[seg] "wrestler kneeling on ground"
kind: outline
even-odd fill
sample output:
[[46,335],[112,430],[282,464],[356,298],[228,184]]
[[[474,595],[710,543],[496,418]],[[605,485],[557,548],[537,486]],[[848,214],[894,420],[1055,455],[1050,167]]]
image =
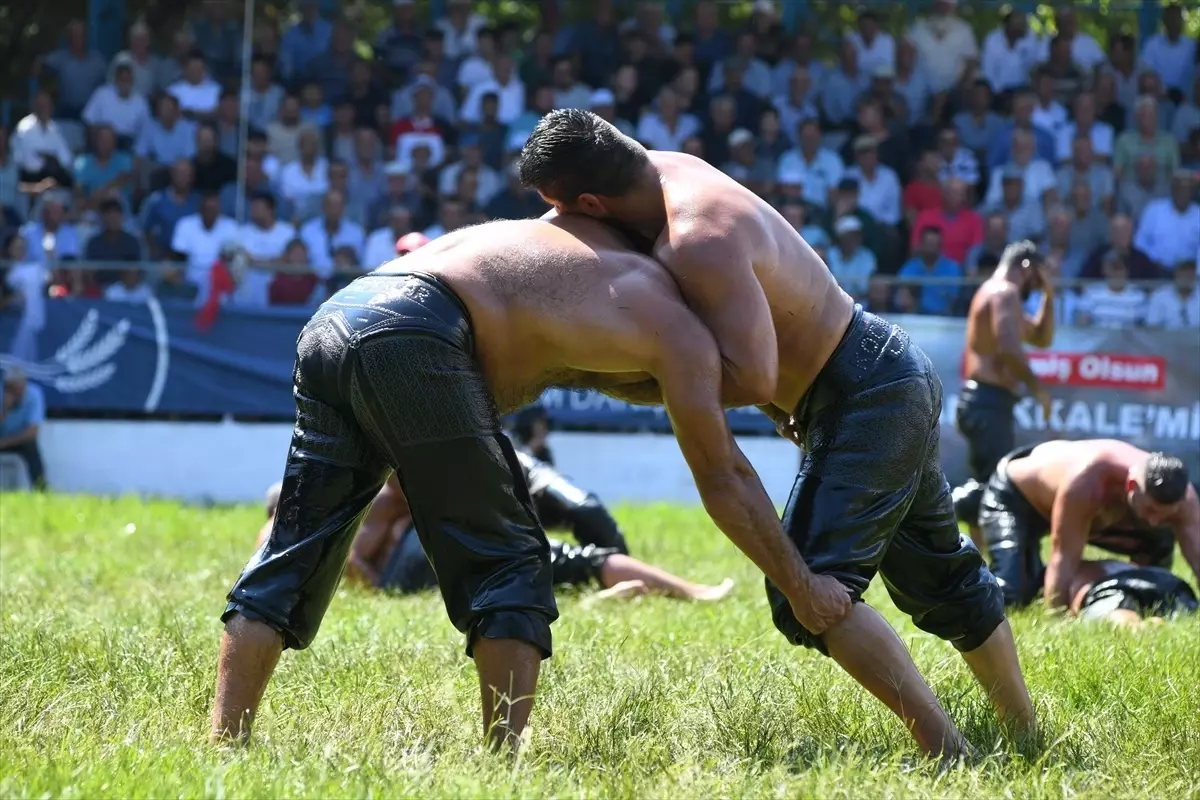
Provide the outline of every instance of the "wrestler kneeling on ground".
[[[347,565],[347,578],[381,589],[406,594],[437,588],[437,578],[415,531],[410,508],[397,479],[393,474],[379,492],[357,533]],[[635,597],[646,594],[658,594],[686,600],[713,601],[723,599],[734,586],[729,578],[715,586],[694,584],[627,555],[612,547],[605,547],[581,540],[576,546],[550,538],[552,578],[556,586],[598,584],[602,589],[596,599]],[[268,521],[260,532],[256,546],[261,547],[270,534],[281,486],[277,483],[267,493]],[[564,526],[571,526],[576,533],[589,531],[588,519],[573,521],[571,511],[566,511],[560,519]],[[529,475],[528,462],[535,468],[547,466],[525,456],[521,464]],[[536,505],[542,492],[532,489],[531,493]],[[546,522],[547,529],[557,527]]]
[[1147,624],[1160,624],[1180,614],[1195,613],[1200,607],[1195,594],[1187,583],[1166,569],[1159,567],[1140,567],[1114,560],[1083,562],[1073,587],[1070,614],[1086,621],[1103,621],[1126,627],[1137,628]]
[[[1176,540],[1192,572],[1200,578],[1200,503],[1181,460],[1161,453],[1149,453],[1117,440],[1084,440],[1080,441],[1054,441],[1018,449],[1001,460],[984,493],[980,511],[980,527],[988,547],[991,569],[1001,584],[1007,605],[1028,605],[1042,590],[1048,607],[1067,607],[1072,598],[1072,586],[1082,570],[1084,549],[1088,544],[1131,559],[1134,565],[1167,568],[1171,565]],[[1049,533],[1051,552],[1048,564],[1041,562],[1040,540]]]

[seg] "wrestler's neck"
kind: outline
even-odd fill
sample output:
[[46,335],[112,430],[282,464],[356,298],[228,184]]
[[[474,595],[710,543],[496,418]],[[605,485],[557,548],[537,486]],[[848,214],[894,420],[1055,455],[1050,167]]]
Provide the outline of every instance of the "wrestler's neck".
[[623,222],[623,226],[652,242],[658,238],[667,223],[668,216],[662,176],[653,165],[648,165],[634,190],[621,197],[605,198],[605,204],[610,214]]

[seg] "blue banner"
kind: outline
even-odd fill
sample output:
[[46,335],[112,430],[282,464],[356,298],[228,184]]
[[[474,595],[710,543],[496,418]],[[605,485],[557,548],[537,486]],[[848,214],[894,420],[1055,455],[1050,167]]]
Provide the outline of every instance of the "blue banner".
[[[46,390],[49,410],[194,415],[231,415],[284,419],[293,416],[292,383],[296,338],[313,311],[308,308],[276,308],[248,311],[224,308],[210,330],[202,332],[195,325],[196,307],[166,302],[128,303],[67,299],[48,302],[46,326],[15,352],[8,344],[18,337],[21,319],[15,314],[0,314],[0,340],[7,355],[0,355],[0,366],[17,365]],[[669,431],[669,423],[661,407],[638,407],[592,392],[549,390],[543,400],[557,426],[572,428]],[[730,411],[731,426],[738,433],[773,432],[773,424],[754,408]]]

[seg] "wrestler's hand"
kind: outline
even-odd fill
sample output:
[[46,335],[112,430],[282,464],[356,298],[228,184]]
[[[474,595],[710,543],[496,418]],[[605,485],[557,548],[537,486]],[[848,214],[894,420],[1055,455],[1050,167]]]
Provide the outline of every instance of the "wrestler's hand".
[[777,433],[783,438],[795,444],[799,447],[803,447],[803,442],[801,434],[797,426],[793,416],[789,415],[775,420]]
[[843,620],[850,612],[852,605],[850,594],[842,583],[832,576],[813,574],[804,597],[791,601],[792,610],[800,624],[811,634],[820,635]]

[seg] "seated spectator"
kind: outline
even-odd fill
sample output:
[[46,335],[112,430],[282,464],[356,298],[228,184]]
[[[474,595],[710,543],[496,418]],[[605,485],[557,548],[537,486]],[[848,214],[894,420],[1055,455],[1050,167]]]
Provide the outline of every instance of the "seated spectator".
[[708,159],[704,140],[697,136],[692,136],[684,141],[680,152],[698,159],[707,161]]
[[390,124],[389,108],[390,102],[386,92],[375,80],[370,62],[356,57],[351,70],[349,88],[342,100],[350,103],[354,111],[354,127],[362,129],[385,130]]
[[352,193],[349,181],[349,169],[347,163],[340,161],[332,161],[329,165],[328,171],[329,191],[337,192],[345,199],[344,216],[346,220],[353,223],[366,230],[370,223],[369,217],[370,209],[369,202],[370,198],[364,194]]
[[[494,79],[494,64],[497,54],[496,29],[486,27],[477,34],[475,51],[468,55],[457,64],[453,84],[465,95],[475,86]],[[444,37],[438,45],[444,57]],[[428,57],[428,47],[425,55]]]
[[1110,125],[1096,119],[1096,106],[1095,95],[1086,90],[1075,97],[1073,105],[1073,121],[1066,123],[1059,129],[1057,137],[1056,154],[1058,164],[1073,158],[1075,139],[1085,138],[1091,146],[1092,153],[1105,163],[1113,158],[1115,132]]
[[454,131],[452,123],[433,114],[432,106],[434,85],[431,78],[422,78],[417,81],[412,95],[413,105],[411,115],[395,122],[390,133],[390,139],[394,147],[396,160],[402,162],[412,160],[412,150],[417,146],[423,144],[429,148],[433,165],[439,165],[444,161],[447,144],[452,144]]
[[144,270],[135,267],[131,267],[120,271],[117,280],[106,287],[103,295],[104,299],[111,302],[144,303],[154,296],[153,288],[146,282]]
[[321,200],[322,214],[301,225],[299,236],[307,248],[313,272],[323,280],[332,277],[334,264],[333,255],[339,247],[350,247],[356,255],[356,262],[360,262],[365,240],[365,233],[362,227],[345,218],[345,197],[338,191],[327,191]]
[[196,152],[192,160],[196,189],[203,194],[213,194],[218,195],[225,186],[237,181],[238,165],[234,159],[219,150],[216,129],[210,124],[199,125],[196,134]]
[[892,310],[899,314],[905,314],[914,315],[919,313],[919,307],[918,294],[913,287],[902,284],[897,286],[892,294],[891,303]]
[[1125,213],[1135,219],[1140,219],[1146,206],[1153,200],[1161,198],[1168,194],[1167,182],[1160,179],[1157,165],[1152,155],[1144,154],[1136,159],[1133,165],[1133,175],[1118,182],[1116,207],[1118,211]]
[[1023,181],[1024,201],[1028,203],[1043,203],[1049,194],[1052,199],[1057,196],[1057,182],[1053,169],[1048,162],[1035,157],[1034,137],[1027,131],[1017,130],[1012,133],[1012,153],[1010,162],[992,173],[985,202],[991,204],[999,203],[1003,195],[1003,175],[1020,172]]
[[88,45],[87,32],[84,22],[74,18],[65,27],[65,45],[37,60],[34,65],[34,73],[45,72],[57,78],[59,89],[59,119],[77,120],[91,95],[104,81],[107,73],[107,65],[102,55]]
[[1063,262],[1063,274],[1071,279],[1079,275],[1087,257],[1108,239],[1109,222],[1107,217],[1097,209],[1092,201],[1090,189],[1086,183],[1075,184],[1069,196],[1070,200],[1069,210],[1072,218],[1070,229],[1068,249],[1072,257],[1069,265]]
[[798,144],[800,127],[805,121],[819,119],[819,111],[817,105],[817,93],[813,88],[813,82],[810,71],[804,67],[799,67],[793,71],[788,81],[786,94],[777,95],[774,100],[774,107],[778,109],[782,131],[794,144]]
[[[632,137],[636,131],[631,121],[616,116],[616,104],[615,97],[612,91],[608,89],[598,89],[591,93],[586,107],[598,116],[616,127],[621,133]],[[503,151],[502,147],[497,151],[499,155],[495,158],[489,157],[493,149],[485,142],[484,147],[485,163],[494,168],[498,168],[503,158]],[[503,137],[504,130],[502,126],[497,126],[497,132]],[[485,112],[485,124],[489,123]],[[481,129],[480,134],[485,132]]]
[[1092,251],[1081,270],[1080,277],[1094,280],[1103,277],[1102,264],[1109,253],[1114,251],[1121,256],[1132,280],[1160,280],[1166,277],[1164,272],[1144,253],[1133,246],[1134,225],[1130,215],[1119,213],[1108,219],[1108,232],[1105,242]]
[[906,126],[894,123],[890,128],[887,123],[882,105],[877,98],[867,95],[859,99],[855,123],[850,128],[850,137],[844,145],[840,154],[844,163],[851,164],[855,160],[854,143],[859,136],[869,136],[876,140],[878,161],[895,173],[898,179],[903,180],[910,174],[912,157],[909,146]]
[[[1160,77],[1152,70],[1146,69],[1138,77],[1138,98],[1146,97],[1153,98],[1156,102],[1156,122],[1158,130],[1162,132],[1169,132],[1172,127],[1176,104],[1168,97]],[[1137,107],[1135,102],[1135,106],[1127,111],[1126,129],[1136,128],[1136,115]]]
[[1197,62],[1197,43],[1184,32],[1183,4],[1177,3],[1163,7],[1162,14],[1163,30],[1149,37],[1144,44],[1142,58],[1143,62],[1161,76],[1165,86],[1181,94],[1185,88],[1185,80],[1189,70],[1194,69]]
[[1194,132],[1200,129],[1200,69],[1198,67],[1191,91],[1191,98],[1177,107],[1172,123],[1171,134],[1177,141],[1184,142],[1189,140]]
[[1027,202],[1025,197],[1023,173],[1019,169],[1009,168],[1000,171],[1001,183],[1001,200],[997,203],[985,203],[982,209],[984,213],[996,213],[1005,217],[1010,236],[1013,241],[1041,239],[1045,226],[1041,202]]
[[57,186],[68,188],[74,183],[71,172],[74,156],[60,125],[54,119],[54,100],[47,90],[39,90],[34,96],[32,113],[19,121],[11,138],[12,156],[19,169],[19,181],[24,184],[40,184],[39,191]]
[[169,185],[164,189],[154,193],[144,202],[141,211],[141,228],[146,238],[150,259],[161,260],[170,256],[175,227],[180,219],[198,213],[200,206],[200,196],[194,187],[193,168],[190,161],[180,159],[171,166],[169,174]]
[[987,274],[998,266],[1004,250],[1010,242],[1007,217],[1000,213],[989,213],[984,221],[984,240],[969,251],[964,264],[965,275],[972,277]]
[[[495,170],[502,169],[505,159],[508,134],[508,127],[498,120],[498,95],[491,93],[484,96],[481,101],[481,119],[478,123],[461,126],[459,130],[460,137],[474,136],[479,140],[483,153],[484,163]],[[611,113],[601,104],[592,110],[603,116],[602,111],[609,114],[605,119],[612,122]],[[612,93],[602,89],[596,94],[603,100],[605,92],[610,99]],[[632,129],[622,129],[622,133],[631,134]]]
[[207,66],[202,55],[196,51],[188,57],[183,77],[168,87],[166,91],[177,99],[184,118],[200,121],[210,120],[214,114],[218,104],[221,92],[221,86],[209,77]]
[[859,98],[868,88],[870,76],[859,68],[857,49],[849,39],[843,39],[838,48],[838,65],[825,76],[820,93],[820,105],[824,120],[833,128],[841,128],[850,126],[854,119]]
[[269,286],[268,297],[270,306],[284,306],[307,305],[320,299],[323,294],[320,290],[321,279],[312,271],[308,250],[304,242],[294,238],[287,246],[282,260],[287,269],[283,271],[276,271]]
[[118,53],[109,68],[109,77],[111,81],[117,63],[125,63],[129,65],[134,79],[134,90],[144,98],[149,98],[175,78],[165,83],[159,83],[157,79],[165,65],[163,60],[152,52],[149,27],[141,20],[131,26],[128,33],[128,48]]
[[867,295],[862,304],[863,310],[878,315],[885,315],[892,311],[892,286],[883,276],[873,276],[869,282]]
[[182,118],[178,101],[173,95],[165,94],[157,100],[157,117],[146,122],[139,132],[134,150],[136,179],[139,192],[159,188],[169,182],[169,166],[181,160],[190,160],[194,157],[197,126],[191,121]]
[[664,87],[660,91],[653,111],[647,111],[642,115],[637,127],[635,138],[650,149],[666,151],[681,151],[684,140],[701,132],[702,127],[700,121],[692,115],[680,112],[677,95],[672,89]]
[[298,144],[299,156],[297,160],[285,164],[281,170],[278,182],[280,194],[295,205],[297,218],[301,220],[311,219],[317,212],[322,196],[329,190],[328,161],[320,155],[320,140],[316,130],[307,126],[301,132]]
[[126,229],[125,212],[121,202],[115,199],[109,198],[100,203],[98,207],[101,221],[101,230],[88,240],[85,251],[85,261],[103,264],[97,277],[102,286],[112,283],[118,278],[115,269],[106,265],[126,262],[130,263],[143,261],[142,247],[137,237]]
[[420,57],[423,45],[427,47],[434,36],[436,36],[440,54],[444,52],[444,35],[438,30],[421,31],[422,27],[415,15],[415,3],[407,0],[401,0],[392,3],[392,19],[390,25],[380,33],[373,46],[374,52],[386,76],[399,81],[409,72]]
[[225,0],[204,3],[198,16],[192,19],[190,27],[196,46],[212,69],[217,80],[227,80],[238,74],[241,63],[242,46],[243,40],[241,27],[233,17],[231,4]]
[[[1125,130],[1128,118],[1126,111],[1119,98],[1117,80],[1112,73],[1102,71],[1098,74],[1094,87],[1097,111],[1097,119],[1112,127],[1114,134],[1119,135]],[[1132,97],[1136,98],[1136,88]]]
[[397,120],[413,116],[415,104],[415,95],[418,89],[429,89],[432,97],[429,110],[432,116],[442,120],[453,121],[458,118],[458,102],[450,89],[438,83],[438,66],[432,61],[423,58],[417,65],[415,71],[410,74],[408,83],[393,93],[391,99],[390,119]]
[[288,94],[282,100],[279,107],[278,118],[267,126],[266,130],[268,151],[283,165],[293,163],[299,156],[299,140],[301,132],[307,128],[301,121],[301,107],[298,97]]
[[230,90],[223,90],[212,123],[216,136],[218,151],[236,162],[240,155],[242,148],[242,134],[240,118],[240,100],[237,92]]
[[508,133],[505,144],[506,153],[515,154],[520,151],[536,126],[543,116],[553,110],[553,90],[551,86],[546,85],[535,88],[531,94],[529,107],[513,122],[508,127]]
[[876,271],[876,260],[874,255],[863,246],[863,227],[861,221],[853,215],[845,215],[834,223],[837,244],[829,250],[827,258],[828,267],[842,289],[857,300],[863,299],[867,296],[868,284],[871,277]]
[[764,108],[762,114],[758,120],[758,136],[755,142],[755,149],[759,158],[770,163],[772,170],[772,180],[774,181],[774,170],[779,163],[779,159],[793,145],[784,135],[784,130],[780,127],[779,114],[775,109],[768,107]]
[[1045,259],[1053,259],[1058,265],[1060,274],[1068,278],[1074,278],[1080,274],[1088,251],[1073,250],[1071,236],[1074,218],[1070,209],[1062,205],[1054,205],[1047,211],[1047,223],[1045,236],[1039,249]]
[[1148,302],[1145,291],[1129,285],[1129,276],[1127,268],[1119,254],[1112,252],[1105,257],[1102,267],[1104,282],[1089,285],[1082,291],[1076,323],[1085,327],[1090,326],[1115,329],[1126,329],[1140,325],[1145,318]]
[[1195,180],[1190,172],[1178,170],[1172,178],[1169,197],[1152,200],[1147,204],[1139,221],[1133,244],[1158,265],[1164,267],[1200,256],[1200,205],[1193,198]]
[[40,220],[28,222],[20,229],[27,245],[27,256],[30,261],[45,265],[50,265],[67,260],[79,260],[82,253],[81,239],[75,225],[67,220],[66,207],[67,197],[56,192],[43,195]]
[[250,75],[250,85],[244,89],[248,121],[251,127],[264,132],[278,117],[279,109],[286,92],[275,80],[275,69],[271,60],[258,54],[252,60]]
[[170,267],[160,270],[153,288],[153,293],[159,300],[195,304],[199,295],[200,287],[188,280],[184,268]]
[[[1033,77],[1033,86],[1035,98],[1035,106],[1031,118],[1033,125],[1037,128],[1047,132],[1053,136],[1056,143],[1060,130],[1067,124],[1068,118],[1065,106],[1058,101],[1055,89],[1055,81],[1046,65],[1036,71]],[[1054,163],[1053,157],[1047,161]]]
[[472,87],[465,97],[459,113],[459,120],[464,123],[471,124],[477,123],[482,119],[481,106],[483,95],[494,94],[498,97],[498,119],[505,124],[513,123],[525,110],[526,96],[526,88],[517,75],[512,58],[508,54],[500,53],[496,58],[491,78]]
[[1117,139],[1114,150],[1114,168],[1118,180],[1123,180],[1140,157],[1148,156],[1154,160],[1157,181],[1165,182],[1180,165],[1179,142],[1166,131],[1160,130],[1158,115],[1158,101],[1151,97],[1143,96],[1138,98],[1134,113],[1134,128],[1120,135]]
[[[980,65],[981,78],[975,83],[982,83],[997,95],[1008,95],[1025,85],[1038,60],[1038,38],[1029,31],[1027,15],[1023,10],[1008,10],[1003,18],[1000,26],[992,30],[984,39]],[[970,145],[974,149],[983,149]]]
[[216,193],[202,193],[198,213],[184,217],[176,223],[171,243],[171,250],[176,254],[178,259],[186,262],[186,281],[198,287],[198,299],[202,304],[208,296],[212,266],[220,256],[225,245],[238,243],[240,231],[236,222],[220,214],[220,200]]
[[443,198],[438,205],[437,221],[422,232],[430,240],[435,239],[469,224],[467,216],[468,210],[464,204],[455,198]]
[[990,169],[995,169],[1010,161],[1013,133],[1018,130],[1027,132],[1034,140],[1036,157],[1048,163],[1054,163],[1057,145],[1054,135],[1033,124],[1033,114],[1037,107],[1037,99],[1033,92],[1024,88],[1016,94],[1013,101],[1012,118],[1000,132],[987,154],[987,164]]
[[24,462],[31,483],[39,491],[44,490],[46,485],[45,472],[38,442],[39,431],[46,418],[46,409],[44,395],[40,387],[29,382],[23,371],[10,365],[4,370],[0,395],[0,452],[15,454]]
[[959,264],[963,263],[969,250],[983,241],[983,221],[979,214],[967,205],[968,189],[966,183],[960,179],[953,178],[943,184],[941,207],[920,213],[917,217],[911,234],[910,247],[915,248],[919,242],[919,231],[931,227],[939,229],[942,233],[942,251],[947,258]]
[[713,99],[709,107],[709,118],[705,122],[703,131],[698,137],[702,143],[703,157],[714,166],[719,167],[730,159],[728,139],[737,126],[735,101],[730,96],[721,96]]
[[113,129],[107,126],[99,126],[92,129],[93,152],[77,157],[74,167],[76,207],[79,211],[96,211],[102,202],[109,199],[117,199],[128,207],[131,203],[131,187],[133,175],[133,158],[126,152],[117,150],[117,139]]
[[406,208],[414,221],[414,228],[419,222],[424,210],[424,198],[421,192],[412,185],[415,181],[411,180],[405,165],[392,162],[383,167],[384,181],[384,191],[374,202],[369,213],[370,227],[377,228],[386,224],[392,208],[400,206]]
[[745,74],[748,64],[744,59],[734,57],[725,61],[723,65],[724,79],[724,88],[721,96],[730,98],[734,107],[734,126],[755,129],[765,104],[761,97],[744,84]]
[[938,154],[933,150],[922,152],[917,162],[913,180],[904,189],[902,197],[905,221],[911,227],[920,213],[938,208],[942,203],[941,186],[938,177],[940,163]]
[[980,79],[975,82],[971,89],[968,108],[957,113],[953,119],[953,124],[964,146],[974,152],[988,152],[1003,132],[1005,127],[1004,120],[992,110],[993,102],[993,93],[986,80]]
[[1042,69],[1046,80],[1050,81],[1051,95],[1061,108],[1068,106],[1084,87],[1087,80],[1085,73],[1072,61],[1071,41],[1062,35],[1052,38],[1049,45],[1048,60]]
[[238,277],[238,284],[232,299],[235,305],[250,308],[263,308],[270,304],[270,289],[278,271],[276,267],[283,262],[286,249],[296,236],[295,227],[278,219],[274,197],[266,192],[253,196],[250,205],[249,222],[241,226],[238,241],[247,261],[247,268],[244,274]]
[[309,125],[324,131],[333,123],[332,108],[327,99],[321,84],[318,80],[311,79],[304,82],[301,86],[299,94],[299,119],[301,124]]
[[50,274],[44,261],[34,256],[27,239],[19,233],[10,236],[6,242],[5,256],[12,265],[5,270],[3,291],[0,296],[3,301],[2,307],[20,309],[20,321],[7,351],[13,356],[31,363],[38,361],[38,336],[45,326],[47,289],[50,278]]
[[[708,83],[708,93],[712,95],[724,93],[729,94],[739,90],[744,90],[761,99],[768,98],[772,92],[772,78],[771,69],[766,62],[757,56],[756,51],[758,43],[753,31],[742,31],[737,37],[733,54],[713,66]],[[740,77],[732,80],[729,74],[736,70]]]
[[908,37],[914,44],[922,62],[930,72],[931,89],[935,92],[946,92],[959,83],[969,60],[977,62],[980,54],[973,30],[967,22],[955,14],[956,0],[935,0],[932,15],[917,20],[910,30]]
[[858,180],[860,203],[876,220],[886,225],[893,226],[898,224],[901,218],[901,189],[899,180],[895,172],[887,166],[879,163],[879,159],[876,140],[869,135],[859,137],[853,142],[856,164],[845,172],[846,176]]
[[1070,161],[1059,168],[1056,174],[1058,195],[1067,198],[1075,185],[1081,183],[1088,186],[1093,207],[1100,209],[1111,209],[1115,201],[1115,179],[1111,168],[1104,164],[1096,162],[1093,157],[1093,141],[1085,136],[1077,136],[1072,143],[1073,150]]
[[149,108],[145,98],[135,91],[132,67],[128,61],[115,60],[112,83],[105,84],[96,89],[82,111],[82,120],[91,127],[103,125],[111,127],[118,136],[122,138],[125,147],[129,147],[149,118]]
[[807,202],[822,208],[829,204],[832,193],[844,176],[845,168],[841,159],[832,151],[822,147],[822,133],[820,123],[816,120],[807,120],[802,123],[798,136],[799,145],[783,155],[777,168],[776,181],[787,194],[788,187]]
[[522,185],[516,161],[506,170],[507,180],[506,186],[501,192],[494,196],[483,210],[489,219],[523,219],[540,217],[547,211],[547,205],[536,191],[527,188]]
[[775,165],[769,160],[760,157],[756,150],[755,137],[748,129],[738,128],[729,134],[728,145],[731,155],[731,159],[722,166],[722,171],[760,196],[764,196],[774,187]]
[[[787,93],[789,83],[795,72],[801,69],[808,71],[813,86],[817,87],[822,86],[827,69],[813,54],[813,35],[807,31],[801,30],[796,32],[784,57],[772,68],[772,93],[776,98]],[[785,126],[784,131],[795,129]]]
[[402,206],[395,206],[390,210],[386,225],[370,232],[365,241],[363,263],[368,269],[373,269],[396,258],[396,246],[399,239],[413,231],[413,219],[408,209]]
[[[1105,59],[1104,51],[1100,48],[1096,40],[1090,34],[1079,32],[1076,13],[1074,7],[1063,5],[1055,8],[1054,14],[1055,28],[1060,48],[1065,42],[1071,61],[1086,74],[1091,74]],[[1039,45],[1039,60],[1044,62],[1049,60],[1053,38],[1043,38]]]
[[555,35],[552,30],[541,28],[535,35],[530,48],[520,60],[518,74],[525,86],[532,86],[552,82],[552,71],[557,59],[554,43]]
[[956,280],[955,284],[916,284],[915,288],[918,298],[918,314],[948,316],[954,313],[961,287],[957,282],[963,278],[963,267],[942,255],[942,231],[935,227],[926,227],[918,232],[919,242],[913,257],[901,267],[898,274],[901,279],[919,280],[924,278]]
[[1147,326],[1171,329],[1193,329],[1200,330],[1200,293],[1197,289],[1197,260],[1185,260],[1177,264],[1173,272],[1173,285],[1160,287],[1150,295],[1146,320]]
[[592,92],[591,88],[577,80],[573,59],[568,57],[558,57],[552,66],[551,79],[555,91],[554,108],[559,109],[586,109],[589,105]]
[[248,150],[245,155],[244,193],[239,197],[239,185],[235,183],[227,184],[220,192],[221,214],[241,223],[247,219],[250,206],[255,196],[262,194],[268,194],[274,203],[277,215],[281,220],[289,221],[293,220],[294,209],[291,202],[279,195],[263,168],[263,155]]
[[345,99],[348,94],[353,66],[358,59],[354,49],[354,34],[345,22],[339,20],[334,24],[328,49],[310,61],[307,67],[301,74],[306,78],[315,79],[319,84],[323,98],[330,103],[335,103]]
[[952,128],[944,128],[938,133],[936,154],[938,158],[938,181],[943,184],[952,179],[962,180],[972,191],[980,189],[981,176],[978,161],[971,151],[961,146],[958,132]]
[[897,48],[896,73],[891,83],[896,94],[904,99],[908,108],[907,123],[915,125],[929,119],[931,110],[931,99],[935,96],[930,77],[930,72],[918,59],[917,51],[914,45],[907,37],[900,41]]
[[281,53],[295,75],[303,74],[313,60],[328,49],[332,36],[332,24],[320,17],[316,0],[300,0],[297,4],[301,19],[285,30],[281,43]]
[[778,211],[784,218],[801,236],[809,245],[815,249],[827,250],[832,244],[830,237],[823,228],[808,221],[806,208],[801,202],[792,201],[784,203]]
[[460,140],[460,160],[445,167],[439,175],[438,190],[440,195],[449,196],[455,193],[460,173],[465,169],[471,169],[477,172],[478,181],[477,194],[471,201],[480,206],[486,205],[504,186],[500,175],[484,164],[481,143],[477,136],[467,135]]
[[158,61],[154,74],[154,87],[153,92],[164,92],[173,84],[183,79],[188,61],[195,49],[195,40],[188,26],[184,25],[177,29],[171,39],[171,48],[169,54]]
[[451,58],[460,59],[467,57],[476,50],[476,38],[479,32],[487,27],[486,18],[472,12],[469,0],[448,0],[446,16],[434,23],[434,27],[443,33],[445,50],[446,55]]
[[21,192],[21,184],[18,167],[12,157],[8,128],[0,123],[0,240],[4,239],[10,230],[19,226],[23,217],[26,204]]
[[896,57],[895,41],[891,34],[881,31],[878,16],[870,9],[862,9],[857,16],[857,30],[850,33],[847,37],[857,50],[860,67],[868,73],[873,73],[876,67],[883,66],[894,68]]
[[385,190],[384,166],[382,161],[383,147],[374,129],[362,127],[354,132],[353,147],[350,157],[347,161],[349,184],[353,193],[362,199],[368,209],[373,208],[375,203]]

